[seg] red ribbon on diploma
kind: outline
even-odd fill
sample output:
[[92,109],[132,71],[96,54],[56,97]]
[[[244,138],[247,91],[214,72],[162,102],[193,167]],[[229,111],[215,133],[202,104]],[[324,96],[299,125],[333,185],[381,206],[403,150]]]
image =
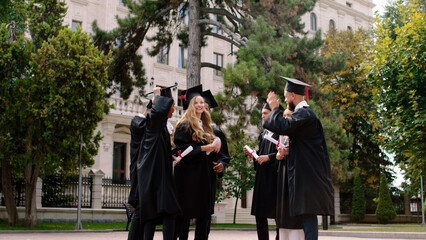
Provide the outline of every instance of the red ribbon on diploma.
[[183,158],[181,154],[181,150],[178,151],[178,156],[182,159]]

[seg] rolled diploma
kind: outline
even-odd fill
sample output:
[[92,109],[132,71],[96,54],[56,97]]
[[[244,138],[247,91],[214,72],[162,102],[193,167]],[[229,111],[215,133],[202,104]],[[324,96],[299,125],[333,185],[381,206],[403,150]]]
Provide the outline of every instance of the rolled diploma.
[[254,150],[253,150],[247,145],[244,146],[244,147],[250,154],[250,156],[255,158],[256,159],[259,157]]
[[173,166],[175,166],[179,163],[181,159],[191,152],[194,149],[192,148],[194,147],[190,146],[184,150],[176,159],[173,163]]
[[[214,141],[213,140],[212,144],[214,147],[220,140],[217,136]],[[208,155],[212,152],[207,152],[206,155]]]
[[285,148],[285,146],[280,142],[279,142],[270,136],[266,135],[263,137],[268,140],[274,144],[277,145],[277,143],[280,148]]

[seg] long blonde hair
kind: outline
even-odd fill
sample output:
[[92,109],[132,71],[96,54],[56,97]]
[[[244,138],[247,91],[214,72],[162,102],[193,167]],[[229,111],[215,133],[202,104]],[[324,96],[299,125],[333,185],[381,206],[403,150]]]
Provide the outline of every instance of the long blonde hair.
[[192,131],[192,140],[198,142],[198,143],[203,142],[212,143],[216,137],[213,132],[211,125],[211,121],[210,114],[205,108],[201,114],[201,118],[203,129],[199,126],[199,119],[196,114],[195,105],[196,98],[202,96],[197,96],[192,98],[186,111],[179,121],[177,123],[174,131],[172,135],[173,140],[175,132],[179,125],[186,121],[189,127]]

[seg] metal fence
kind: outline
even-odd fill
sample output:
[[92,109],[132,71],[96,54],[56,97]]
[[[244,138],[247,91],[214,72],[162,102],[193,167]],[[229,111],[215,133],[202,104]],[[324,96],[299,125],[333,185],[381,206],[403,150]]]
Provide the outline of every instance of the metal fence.
[[[14,197],[16,206],[25,206],[25,182],[24,180],[20,180],[18,181],[12,182],[13,192]],[[2,188],[1,179],[0,180],[0,204],[1,206],[5,206],[4,195]]]
[[[43,178],[42,191],[42,207],[58,207],[73,208],[78,206],[78,188],[79,176],[74,176],[64,177],[61,175],[55,175]],[[91,208],[92,204],[92,178],[85,176],[82,179],[82,208]]]
[[116,180],[109,178],[103,178],[102,181],[102,208],[116,208],[120,209],[123,208],[123,203],[127,202],[130,191],[130,181],[129,179],[123,180]]

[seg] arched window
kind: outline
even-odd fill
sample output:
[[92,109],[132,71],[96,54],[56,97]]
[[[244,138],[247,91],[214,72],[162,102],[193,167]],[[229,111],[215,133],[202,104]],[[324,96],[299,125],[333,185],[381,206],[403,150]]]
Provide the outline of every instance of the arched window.
[[317,29],[317,19],[315,13],[311,13],[310,16],[310,29],[314,31],[318,30]]
[[332,19],[330,19],[329,22],[329,27],[330,29],[335,28],[335,21]]
[[352,31],[352,27],[351,26],[347,26],[347,30]]

